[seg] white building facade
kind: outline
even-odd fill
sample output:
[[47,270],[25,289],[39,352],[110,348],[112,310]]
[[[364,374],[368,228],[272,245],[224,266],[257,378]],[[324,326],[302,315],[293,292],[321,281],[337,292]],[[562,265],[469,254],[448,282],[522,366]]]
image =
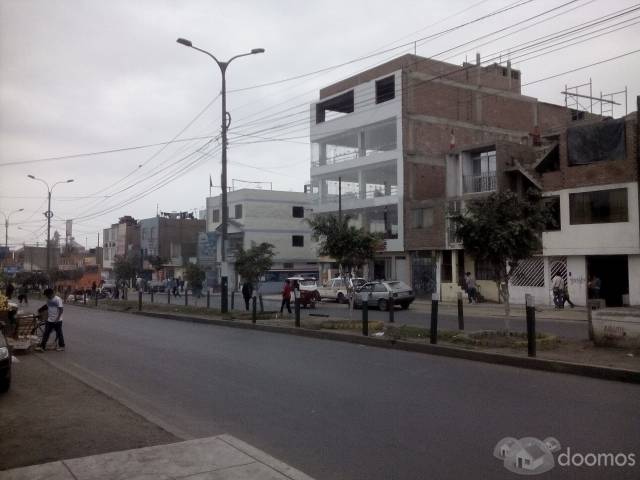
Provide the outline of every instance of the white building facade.
[[366,82],[360,83],[345,91],[326,97],[311,105],[310,132],[312,152],[311,169],[311,189],[314,199],[314,213],[337,213],[341,209],[343,214],[351,216],[353,224],[370,232],[383,234],[384,248],[378,255],[369,276],[374,277],[410,281],[409,265],[404,252],[403,199],[404,174],[403,170],[402,113],[402,82],[401,69]]

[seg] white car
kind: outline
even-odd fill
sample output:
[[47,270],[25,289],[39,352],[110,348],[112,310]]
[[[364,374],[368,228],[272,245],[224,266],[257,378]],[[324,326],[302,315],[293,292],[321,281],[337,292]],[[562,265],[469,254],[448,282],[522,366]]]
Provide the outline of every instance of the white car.
[[348,288],[355,292],[358,288],[366,283],[365,279],[356,277],[352,278],[347,278],[346,285],[342,277],[337,277],[330,280],[324,285],[318,288],[320,299],[334,300],[340,303],[346,303],[348,299]]

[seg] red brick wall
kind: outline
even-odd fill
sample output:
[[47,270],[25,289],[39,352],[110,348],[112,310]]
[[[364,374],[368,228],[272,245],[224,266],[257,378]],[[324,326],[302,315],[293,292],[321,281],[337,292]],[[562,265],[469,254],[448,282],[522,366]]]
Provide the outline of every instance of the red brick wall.
[[603,161],[590,164],[569,166],[567,155],[567,134],[565,129],[560,136],[560,171],[544,173],[542,179],[544,190],[557,190],[567,188],[575,188],[587,186],[638,181],[637,145],[636,136],[636,120],[629,118],[626,123],[626,158],[622,160]]

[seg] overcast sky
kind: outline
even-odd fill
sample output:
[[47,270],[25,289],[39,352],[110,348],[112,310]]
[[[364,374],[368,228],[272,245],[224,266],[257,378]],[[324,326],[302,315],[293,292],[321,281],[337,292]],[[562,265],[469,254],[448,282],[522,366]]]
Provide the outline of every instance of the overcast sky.
[[[633,6],[634,2],[623,0],[426,0],[253,1],[183,0],[123,1],[81,0],[0,0],[0,211],[6,214],[24,207],[10,218],[9,244],[44,242],[45,237],[46,186],[26,177],[30,173],[51,183],[72,178],[75,182],[56,186],[53,195],[54,228],[64,232],[64,219],[75,219],[74,235],[80,243],[95,247],[99,232],[125,214],[145,219],[160,211],[181,211],[202,208],[209,191],[209,174],[219,186],[220,170],[219,135],[221,103],[219,98],[207,108],[220,92],[220,70],[208,56],[175,43],[182,36],[222,60],[261,46],[267,52],[233,61],[227,73],[229,91],[286,79],[336,65],[438,33],[510,5],[524,4],[508,11],[416,44],[418,55],[430,56],[532,17],[531,21],[435,58],[459,64],[479,51],[484,58],[504,50],[504,61],[520,44]],[[301,191],[309,177],[308,104],[317,98],[319,88],[414,49],[411,45],[311,76],[228,94],[228,109],[232,116],[229,156],[229,186],[233,179],[272,182],[274,189]],[[634,11],[579,33],[597,35],[618,30],[551,53],[526,51],[512,54],[515,67],[522,70],[522,84],[640,49],[640,11]],[[635,111],[636,96],[640,94],[640,52],[620,59],[522,88],[524,93],[548,102],[563,103],[562,88],[593,81],[595,93],[628,89],[629,111]],[[36,160],[158,144],[175,139],[193,139],[167,145],[59,160]],[[527,26],[531,27],[483,46],[477,45]],[[255,143],[261,136],[287,140]],[[615,117],[625,114],[623,107],[616,107]],[[199,118],[183,131],[202,112]]]

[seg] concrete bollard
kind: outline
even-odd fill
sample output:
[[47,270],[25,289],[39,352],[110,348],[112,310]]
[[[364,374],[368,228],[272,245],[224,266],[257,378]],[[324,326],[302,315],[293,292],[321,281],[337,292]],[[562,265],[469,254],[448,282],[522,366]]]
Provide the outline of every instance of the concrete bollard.
[[362,332],[363,336],[368,336],[368,312],[369,296],[364,296],[362,302]]
[[298,296],[296,294],[294,301],[294,305],[295,323],[295,327],[300,327],[300,300]]
[[458,329],[460,330],[464,330],[464,325],[463,304],[463,296],[462,292],[458,292],[457,296],[458,324]]
[[252,298],[252,323],[255,324],[257,319],[257,303],[256,298],[254,295]]
[[430,344],[437,344],[438,315],[438,306],[439,298],[437,293],[433,293],[432,296],[431,322],[430,327]]
[[526,312],[527,337],[528,351],[528,357],[536,357],[536,339],[535,316],[535,308],[534,297],[529,294],[525,294]]

